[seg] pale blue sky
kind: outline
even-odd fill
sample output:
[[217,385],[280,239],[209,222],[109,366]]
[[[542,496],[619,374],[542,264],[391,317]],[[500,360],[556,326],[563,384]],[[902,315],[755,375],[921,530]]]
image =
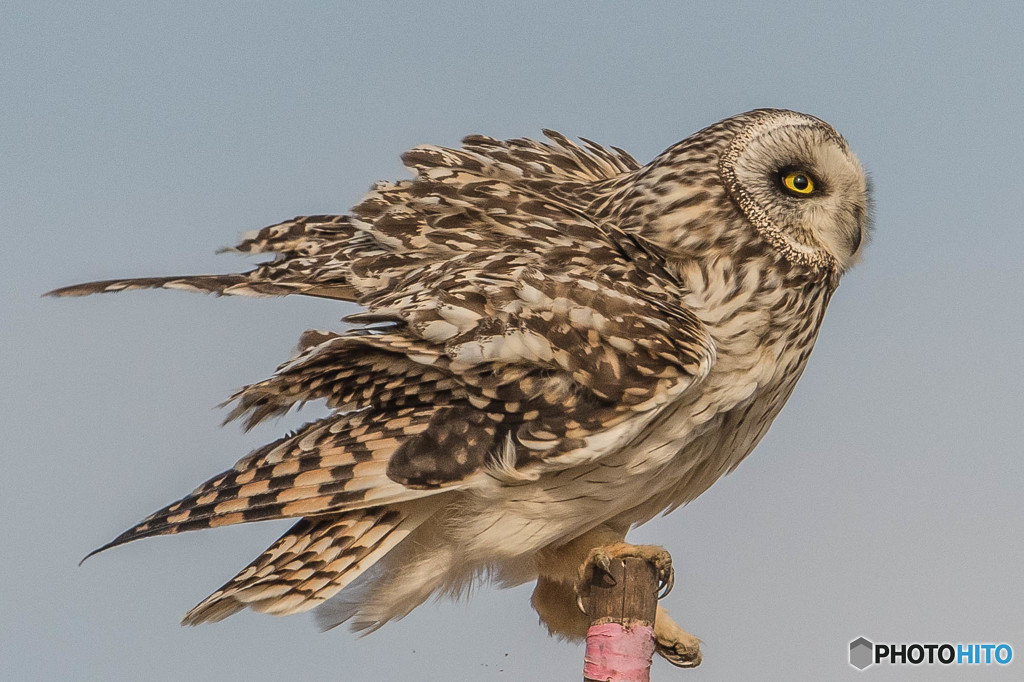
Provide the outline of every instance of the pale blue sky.
[[760,106],[793,108],[822,117],[842,131],[874,178],[876,231],[863,263],[843,280],[802,383],[759,449],[695,503],[641,529],[634,538],[666,545],[677,561],[676,589],[665,603],[704,642],[705,666],[684,674],[657,660],[654,679],[811,679],[893,675],[884,669],[859,674],[846,664],[847,643],[861,634],[876,641],[1007,641],[1024,659],[1024,456],[1024,312],[1024,233],[1019,206],[1024,190],[1022,3],[737,3],[696,11],[684,3],[430,3],[7,3],[0,8],[0,200],[5,261],[0,312],[2,579],[0,583],[0,679],[282,679],[559,680],[580,678],[582,649],[547,638],[528,604],[529,589],[483,589],[467,603],[429,604],[364,640],[339,630],[320,635],[308,616],[274,618],[246,613],[214,626],[181,629],[179,616],[276,538],[287,523],[253,525],[137,542],[76,565],[84,554],[301,420],[295,416],[242,435],[211,408],[241,385],[268,376],[306,328],[334,328],[351,307],[322,301],[218,299],[169,291],[67,300],[39,299],[51,287],[104,277],[231,271],[246,267],[238,257],[212,255],[245,231],[301,214],[346,211],[375,179],[403,176],[398,154],[417,143],[455,144],[465,133],[537,137],[544,126],[625,148],[644,161],[706,124]]

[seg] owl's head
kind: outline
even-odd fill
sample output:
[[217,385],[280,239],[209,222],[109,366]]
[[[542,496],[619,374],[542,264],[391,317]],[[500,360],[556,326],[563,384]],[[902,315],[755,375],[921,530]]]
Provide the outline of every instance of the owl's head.
[[736,117],[743,122],[719,157],[718,169],[727,192],[752,225],[788,259],[800,262],[819,262],[830,257],[841,273],[858,261],[869,234],[869,209],[868,186],[865,172],[843,138],[827,123],[809,115],[783,110],[758,110]]
[[866,174],[842,137],[828,124],[812,116],[785,110],[761,109],[731,117],[698,132],[669,149],[638,172],[631,190],[633,201],[623,201],[619,222],[661,248],[669,257],[704,260],[711,257],[762,253],[766,246],[790,262],[839,275],[855,263],[867,241],[869,229],[869,200]]

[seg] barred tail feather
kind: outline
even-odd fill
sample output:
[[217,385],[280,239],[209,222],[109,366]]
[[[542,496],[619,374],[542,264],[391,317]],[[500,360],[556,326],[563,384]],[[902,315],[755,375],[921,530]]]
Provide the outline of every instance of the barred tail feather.
[[437,502],[419,505],[387,506],[356,510],[338,515],[304,518],[235,577],[184,615],[182,625],[193,625],[219,621],[247,607],[274,615],[286,615],[306,611],[322,603],[342,590],[396,546],[437,509]]

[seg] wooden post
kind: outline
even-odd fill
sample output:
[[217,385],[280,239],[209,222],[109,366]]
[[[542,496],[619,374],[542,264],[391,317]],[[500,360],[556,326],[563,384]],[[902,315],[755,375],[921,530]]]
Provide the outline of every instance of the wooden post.
[[643,559],[627,557],[611,561],[609,575],[597,570],[591,586],[587,609],[591,622],[587,637],[584,671],[584,682],[649,682],[651,661],[655,649],[654,624],[657,606],[658,581],[655,567]]

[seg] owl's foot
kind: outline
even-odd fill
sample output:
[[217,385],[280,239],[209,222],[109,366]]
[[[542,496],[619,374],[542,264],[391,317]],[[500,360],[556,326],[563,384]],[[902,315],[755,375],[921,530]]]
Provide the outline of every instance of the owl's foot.
[[669,616],[666,610],[659,606],[656,617],[655,626],[656,652],[673,665],[684,668],[692,668],[700,665],[702,658],[700,647],[700,640],[683,629]]
[[609,545],[596,547],[591,550],[580,568],[577,592],[582,595],[588,594],[591,582],[600,574],[602,580],[610,581],[609,584],[614,584],[614,580],[610,574],[611,560],[618,558],[637,558],[645,560],[656,569],[659,586],[658,600],[664,597],[671,591],[674,584],[674,573],[671,556],[664,548],[654,545],[633,545],[623,542],[619,542]]
[[[589,596],[590,586],[596,579],[614,585],[610,572],[612,559],[629,557],[644,559],[656,569],[659,585],[659,599],[668,594],[674,583],[674,571],[670,555],[662,547],[651,545],[633,545],[620,542],[594,548],[589,553],[586,559],[580,567],[577,588],[577,606],[585,613],[584,598]],[[655,648],[658,654],[677,667],[692,668],[700,665],[702,658],[699,639],[687,632],[670,617],[665,609],[658,605],[654,624]]]

